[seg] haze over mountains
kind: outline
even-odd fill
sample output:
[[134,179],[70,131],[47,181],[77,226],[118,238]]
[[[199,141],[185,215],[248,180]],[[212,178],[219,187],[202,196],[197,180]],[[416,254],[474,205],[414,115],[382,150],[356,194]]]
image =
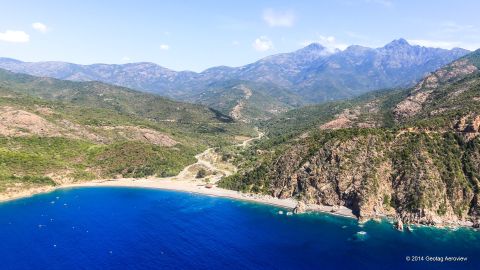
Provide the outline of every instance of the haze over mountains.
[[[319,44],[311,44],[297,51],[269,56],[258,61],[241,67],[231,67],[221,66],[208,69],[200,73],[188,71],[174,71],[153,63],[103,64],[81,65],[63,62],[24,62],[7,58],[0,58],[0,67],[15,72],[75,81],[98,81],[154,93],[171,98],[208,104],[209,100],[204,100],[203,96],[211,96],[212,89],[218,92],[219,86],[228,89],[246,82],[252,83],[251,90],[283,104],[279,110],[305,103],[319,103],[331,100],[342,99],[358,95],[376,89],[411,86],[428,73],[467,54],[468,50],[457,48],[450,50],[410,45],[405,39],[398,39],[380,48],[371,48],[353,45],[343,51],[337,50],[333,52]],[[276,89],[268,92],[261,89]]]

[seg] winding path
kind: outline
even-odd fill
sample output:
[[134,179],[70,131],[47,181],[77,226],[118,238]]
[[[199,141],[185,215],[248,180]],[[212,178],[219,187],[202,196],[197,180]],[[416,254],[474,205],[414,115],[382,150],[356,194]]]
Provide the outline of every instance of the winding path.
[[[162,179],[175,180],[196,180],[196,172],[195,167],[202,167],[212,172],[216,172],[216,175],[210,178],[210,181],[214,183],[221,179],[224,176],[228,176],[234,173],[236,168],[232,166],[232,170],[228,170],[220,167],[211,160],[218,154],[214,153],[215,148],[208,148],[203,152],[195,156],[197,162],[189,165],[184,168],[178,175],[171,177],[160,178]],[[237,145],[245,148],[252,142],[260,139],[264,136],[264,132],[259,131],[258,128],[255,128],[258,134],[257,137],[250,138]]]

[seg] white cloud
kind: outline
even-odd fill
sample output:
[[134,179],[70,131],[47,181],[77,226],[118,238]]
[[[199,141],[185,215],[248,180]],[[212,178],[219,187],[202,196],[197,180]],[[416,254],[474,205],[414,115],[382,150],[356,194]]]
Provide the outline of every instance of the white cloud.
[[0,32],[0,41],[10,42],[15,43],[24,43],[29,42],[30,38],[28,34],[23,31],[20,31],[8,30],[4,32]]
[[240,44],[240,42],[236,40],[234,40],[233,42],[232,40],[232,45],[235,46],[241,45]]
[[161,50],[169,50],[170,48],[170,46],[166,44],[161,44],[160,47]]
[[268,51],[269,50],[273,48],[273,43],[269,38],[265,36],[262,36],[256,39],[255,40],[252,45],[254,49],[260,52]]
[[318,43],[325,47],[328,51],[332,53],[336,51],[337,50],[342,50],[346,49],[349,45],[342,43],[338,42],[334,36],[329,36],[317,35],[317,38],[313,40],[306,40],[302,42],[301,43],[302,46],[307,46],[313,43]]
[[263,16],[263,20],[271,27],[289,27],[293,26],[295,19],[295,15],[290,11],[276,11],[272,9],[268,9],[264,11]]
[[32,24],[32,28],[42,33],[46,33],[49,29],[48,28],[45,24],[38,22],[36,22]]
[[127,62],[131,60],[130,57],[126,56],[124,56],[124,58],[123,56],[121,60],[124,62]]

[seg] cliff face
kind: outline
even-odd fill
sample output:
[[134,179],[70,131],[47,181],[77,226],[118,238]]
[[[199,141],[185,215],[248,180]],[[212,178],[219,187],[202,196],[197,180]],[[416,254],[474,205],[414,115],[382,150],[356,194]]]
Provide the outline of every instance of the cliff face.
[[[222,186],[245,191],[261,192],[282,198],[294,197],[306,203],[348,207],[362,220],[384,216],[393,217],[405,223],[418,223],[431,225],[458,224],[480,226],[480,76],[478,72],[480,50],[449,65],[429,75],[416,86],[402,92],[381,94],[346,104],[338,104],[334,117],[324,117],[325,121],[321,122],[315,113],[311,113],[312,117],[302,116],[303,121],[308,121],[309,130],[301,130],[298,136],[288,139],[278,139],[278,132],[267,133],[267,137],[272,134],[272,138],[258,145],[257,153],[269,153],[254,156],[255,165],[246,168],[237,175],[223,181]],[[282,125],[280,121],[268,128],[275,129]],[[325,107],[319,107],[319,111],[325,111]]]
[[478,171],[480,164],[479,140],[475,139],[467,142],[453,133],[437,134],[410,132],[402,130],[394,132],[378,130],[358,131],[346,132],[342,131],[315,136],[290,149],[273,162],[268,173],[269,185],[266,192],[281,198],[296,197],[307,203],[329,205],[339,205],[351,208],[360,219],[368,219],[386,215],[399,218],[408,223],[436,224],[457,223],[461,221],[476,221],[479,216],[478,189]]

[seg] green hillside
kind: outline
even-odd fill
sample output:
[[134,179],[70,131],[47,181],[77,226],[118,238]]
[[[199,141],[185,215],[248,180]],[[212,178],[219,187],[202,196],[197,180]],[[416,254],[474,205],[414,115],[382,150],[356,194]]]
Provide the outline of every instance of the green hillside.
[[239,113],[239,119],[245,122],[257,122],[263,120],[267,120],[282,113],[299,106],[303,103],[299,97],[283,89],[272,84],[266,84],[234,80],[232,81],[220,82],[209,85],[202,92],[181,98],[196,103],[203,104],[216,109],[226,115],[230,115],[237,116],[233,112],[236,106],[241,106]]
[[101,83],[91,82],[86,83],[62,81],[48,78],[39,78],[0,70],[0,189],[22,188],[85,180],[118,177],[170,176],[175,175],[187,165],[195,162],[194,155],[209,147],[227,145],[235,143],[235,136],[251,136],[256,134],[253,129],[244,124],[236,122],[219,112],[204,106],[171,101],[163,98]]

